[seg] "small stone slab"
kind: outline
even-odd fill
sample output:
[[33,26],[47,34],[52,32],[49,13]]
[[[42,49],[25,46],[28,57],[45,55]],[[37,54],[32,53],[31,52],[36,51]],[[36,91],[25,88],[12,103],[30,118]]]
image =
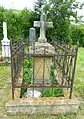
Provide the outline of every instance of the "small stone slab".
[[36,32],[35,28],[30,28],[29,31],[29,45],[31,45],[35,42],[36,38]]

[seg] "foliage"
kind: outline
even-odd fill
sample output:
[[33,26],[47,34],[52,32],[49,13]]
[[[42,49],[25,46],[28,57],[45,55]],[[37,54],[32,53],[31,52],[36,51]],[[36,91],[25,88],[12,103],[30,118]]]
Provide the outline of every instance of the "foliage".
[[58,88],[45,88],[44,90],[43,88],[42,97],[62,97],[63,95],[62,89]]
[[27,9],[26,8],[20,11],[21,10],[13,10],[9,9],[11,10],[6,10],[2,7],[0,7],[0,40],[4,39],[3,38],[3,26],[2,28],[3,24],[3,21],[7,22],[8,36],[8,37],[11,41],[12,38],[13,41],[17,41],[22,39],[23,33],[26,39],[28,39],[28,32],[30,27],[32,27],[32,25],[33,25],[31,20],[30,20],[32,15],[32,11],[30,11]]
[[30,84],[32,79],[32,58],[28,58],[30,59],[24,61],[24,83],[26,84]]
[[69,1],[71,2],[66,1],[68,2],[63,2],[63,0],[58,0],[60,1],[56,0],[49,0],[49,2],[46,2],[46,3],[43,10],[47,13],[48,21],[52,21],[54,26],[54,28],[47,31],[47,38],[50,40],[54,39],[55,40],[66,40],[67,42],[71,42],[71,39],[70,34],[71,36],[70,27],[70,18],[71,16],[76,17],[76,13],[73,12],[71,8],[70,10],[71,5],[73,4],[73,0]]
[[37,0],[36,2],[35,0],[34,9],[35,11],[40,12],[41,12],[42,5],[44,4],[44,0]]
[[31,26],[33,25],[31,20],[30,20],[32,16],[32,11],[30,11],[26,8],[24,9],[20,12],[21,17],[20,15],[19,21],[20,19],[21,21],[21,26],[20,27],[22,28],[22,32],[23,32],[25,38],[27,39],[28,37],[29,32],[29,28],[33,27]]
[[[68,42],[72,42],[73,37],[72,34],[70,24],[70,17],[72,16],[76,18],[76,16],[77,14],[73,12],[71,8],[73,4],[73,6],[75,7],[73,8],[78,7],[78,4],[74,4],[73,3],[74,0],[70,0],[70,2],[63,2],[63,0],[48,0],[50,1],[44,0],[37,0],[35,3],[34,8],[36,9],[33,11],[29,10],[26,8],[22,10],[14,10],[10,9],[10,10],[5,9],[2,7],[0,7],[0,42],[3,38],[3,28],[2,30],[3,21],[5,21],[7,22],[8,32],[8,38],[11,40],[16,41],[21,40],[24,35],[25,40],[26,39],[28,39],[29,35],[29,28],[33,27],[33,22],[36,21],[40,20],[40,13],[44,11],[47,15],[48,21],[52,21],[53,23],[54,28],[47,29],[47,37],[48,41],[57,40],[66,40]],[[36,28],[37,36],[38,38],[39,36],[39,28]],[[83,42],[83,38],[81,41],[80,39],[81,45]],[[74,35],[74,32],[73,33]]]
[[[23,71],[24,75],[24,84],[31,84],[32,76],[32,58],[30,58],[25,60],[24,61],[24,69],[23,67],[24,73]],[[22,97],[27,90],[27,88],[22,88],[21,91],[20,97]]]
[[7,22],[8,34],[8,38],[14,40],[14,41],[17,40],[21,39],[21,31],[20,33],[21,28],[20,30],[21,22],[18,20],[20,20],[18,14],[17,16],[17,12],[16,14],[15,12],[11,10],[7,10],[5,13],[5,21]]
[[83,47],[84,47],[84,27],[79,25],[80,26],[74,26],[76,25],[72,26],[71,27],[72,34],[71,35],[72,40],[72,44],[76,44],[77,42],[78,41],[79,41],[79,45]]
[[[29,20],[29,21],[31,24],[32,27],[34,23],[34,21],[39,21],[40,19],[40,14],[35,11],[33,11],[31,12],[31,16]],[[36,36],[38,39],[39,35],[39,30],[40,32],[39,28],[36,27],[35,30],[36,28]]]
[[50,72],[50,80],[52,84],[56,84],[57,82],[55,78],[54,71],[54,65],[51,65]]
[[[77,32],[76,35],[75,33],[75,29],[74,28],[74,33],[73,33],[72,32],[71,23],[70,19],[72,15],[77,21],[77,12],[74,11],[73,8],[75,9],[76,8],[82,9],[83,5],[84,4],[80,4],[80,6],[78,2],[75,2],[75,0],[65,1],[64,3],[64,0],[47,0],[49,1],[45,0],[46,1],[37,0],[38,2],[36,3],[37,7],[37,10],[35,10],[38,15],[38,11],[41,10],[42,13],[44,11],[47,15],[48,21],[52,21],[53,23],[54,28],[47,29],[47,37],[48,41],[56,40],[60,40],[64,41],[63,40],[70,43],[76,44],[76,41],[78,40],[74,39],[74,35],[73,34],[75,34],[76,37]],[[84,41],[82,40],[84,39],[80,40],[80,44],[83,44]],[[80,35],[82,35],[81,32]],[[83,33],[82,29],[81,30]],[[41,3],[42,1],[42,5]],[[78,36],[77,38],[79,38]]]
[[4,15],[5,11],[3,7],[0,7],[0,40],[4,39],[3,38],[3,26],[2,28],[3,24],[2,26],[4,19]]

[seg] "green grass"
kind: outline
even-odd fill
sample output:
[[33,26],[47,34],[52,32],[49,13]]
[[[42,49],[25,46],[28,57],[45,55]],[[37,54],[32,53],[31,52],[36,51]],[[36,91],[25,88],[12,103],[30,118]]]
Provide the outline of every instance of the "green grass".
[[74,91],[76,92],[74,92],[76,96],[84,96],[84,48],[79,48],[77,61],[76,70],[74,82]]
[[11,73],[10,68],[10,67],[3,65],[0,64],[0,88],[2,88],[3,87],[6,80],[10,77],[10,71]]

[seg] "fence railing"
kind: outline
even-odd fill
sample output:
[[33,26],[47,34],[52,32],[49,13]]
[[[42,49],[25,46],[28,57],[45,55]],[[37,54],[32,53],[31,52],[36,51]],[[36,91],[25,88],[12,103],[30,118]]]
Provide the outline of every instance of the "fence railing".
[[[75,72],[77,55],[78,49],[78,43],[76,47],[69,45],[55,42],[51,44],[53,45],[53,49],[52,48],[52,46],[48,47],[48,46],[39,47],[37,51],[37,47],[35,43],[31,46],[30,47],[27,43],[26,45],[21,41],[13,47],[12,45],[11,48],[11,62],[12,80],[12,97],[14,100],[14,92],[15,88],[20,88],[22,89],[29,88],[33,90],[33,93],[35,89],[42,89],[41,91],[46,88],[53,88],[51,89],[58,88],[68,88],[70,89],[70,93],[69,98],[71,98],[72,94],[73,85]],[[18,80],[20,72],[23,74],[23,80],[21,84]],[[52,53],[53,51],[51,50],[55,49],[54,50],[54,53]],[[41,52],[40,50],[41,48]]]
[[18,79],[20,75],[21,69],[22,71],[23,64],[24,58],[23,60],[24,56],[24,45],[23,41],[20,41],[18,44],[14,45],[11,44],[11,70],[12,84],[12,98],[14,98],[14,96],[15,84],[19,83],[18,82]]

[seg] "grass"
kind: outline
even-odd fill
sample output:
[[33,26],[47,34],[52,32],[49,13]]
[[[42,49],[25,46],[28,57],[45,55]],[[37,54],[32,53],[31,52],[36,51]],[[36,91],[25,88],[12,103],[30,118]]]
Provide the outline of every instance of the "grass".
[[73,88],[74,93],[76,96],[80,96],[84,97],[84,48],[79,48],[77,62],[76,71],[75,75],[74,86],[74,90]]
[[0,63],[0,119],[4,119],[2,118],[5,114],[5,109],[3,108],[5,108],[4,104],[11,98],[11,94],[10,96],[11,92],[10,94],[11,88],[11,84],[6,84],[10,82],[9,81],[8,79],[10,79],[10,67],[8,66],[4,66],[3,64],[3,67]]
[[[11,84],[5,85],[8,79],[9,82],[10,80],[10,67],[6,66],[2,67],[4,66],[0,66],[0,86],[1,90],[3,87],[3,91],[1,96],[0,94],[0,119],[76,119],[76,115],[71,115],[63,116],[65,115],[55,116],[47,116],[49,115],[42,116],[38,116],[36,117],[32,115],[30,118],[28,115],[24,115],[10,116],[6,116],[5,109],[4,110],[4,105],[7,101],[11,99],[11,94],[10,96],[11,92]],[[79,96],[84,97],[84,48],[79,48],[79,51],[77,60],[76,75],[75,73],[74,87],[73,91],[76,96]]]
[[4,65],[0,65],[0,87],[1,89],[4,85],[5,81],[9,78],[10,74],[10,67]]

